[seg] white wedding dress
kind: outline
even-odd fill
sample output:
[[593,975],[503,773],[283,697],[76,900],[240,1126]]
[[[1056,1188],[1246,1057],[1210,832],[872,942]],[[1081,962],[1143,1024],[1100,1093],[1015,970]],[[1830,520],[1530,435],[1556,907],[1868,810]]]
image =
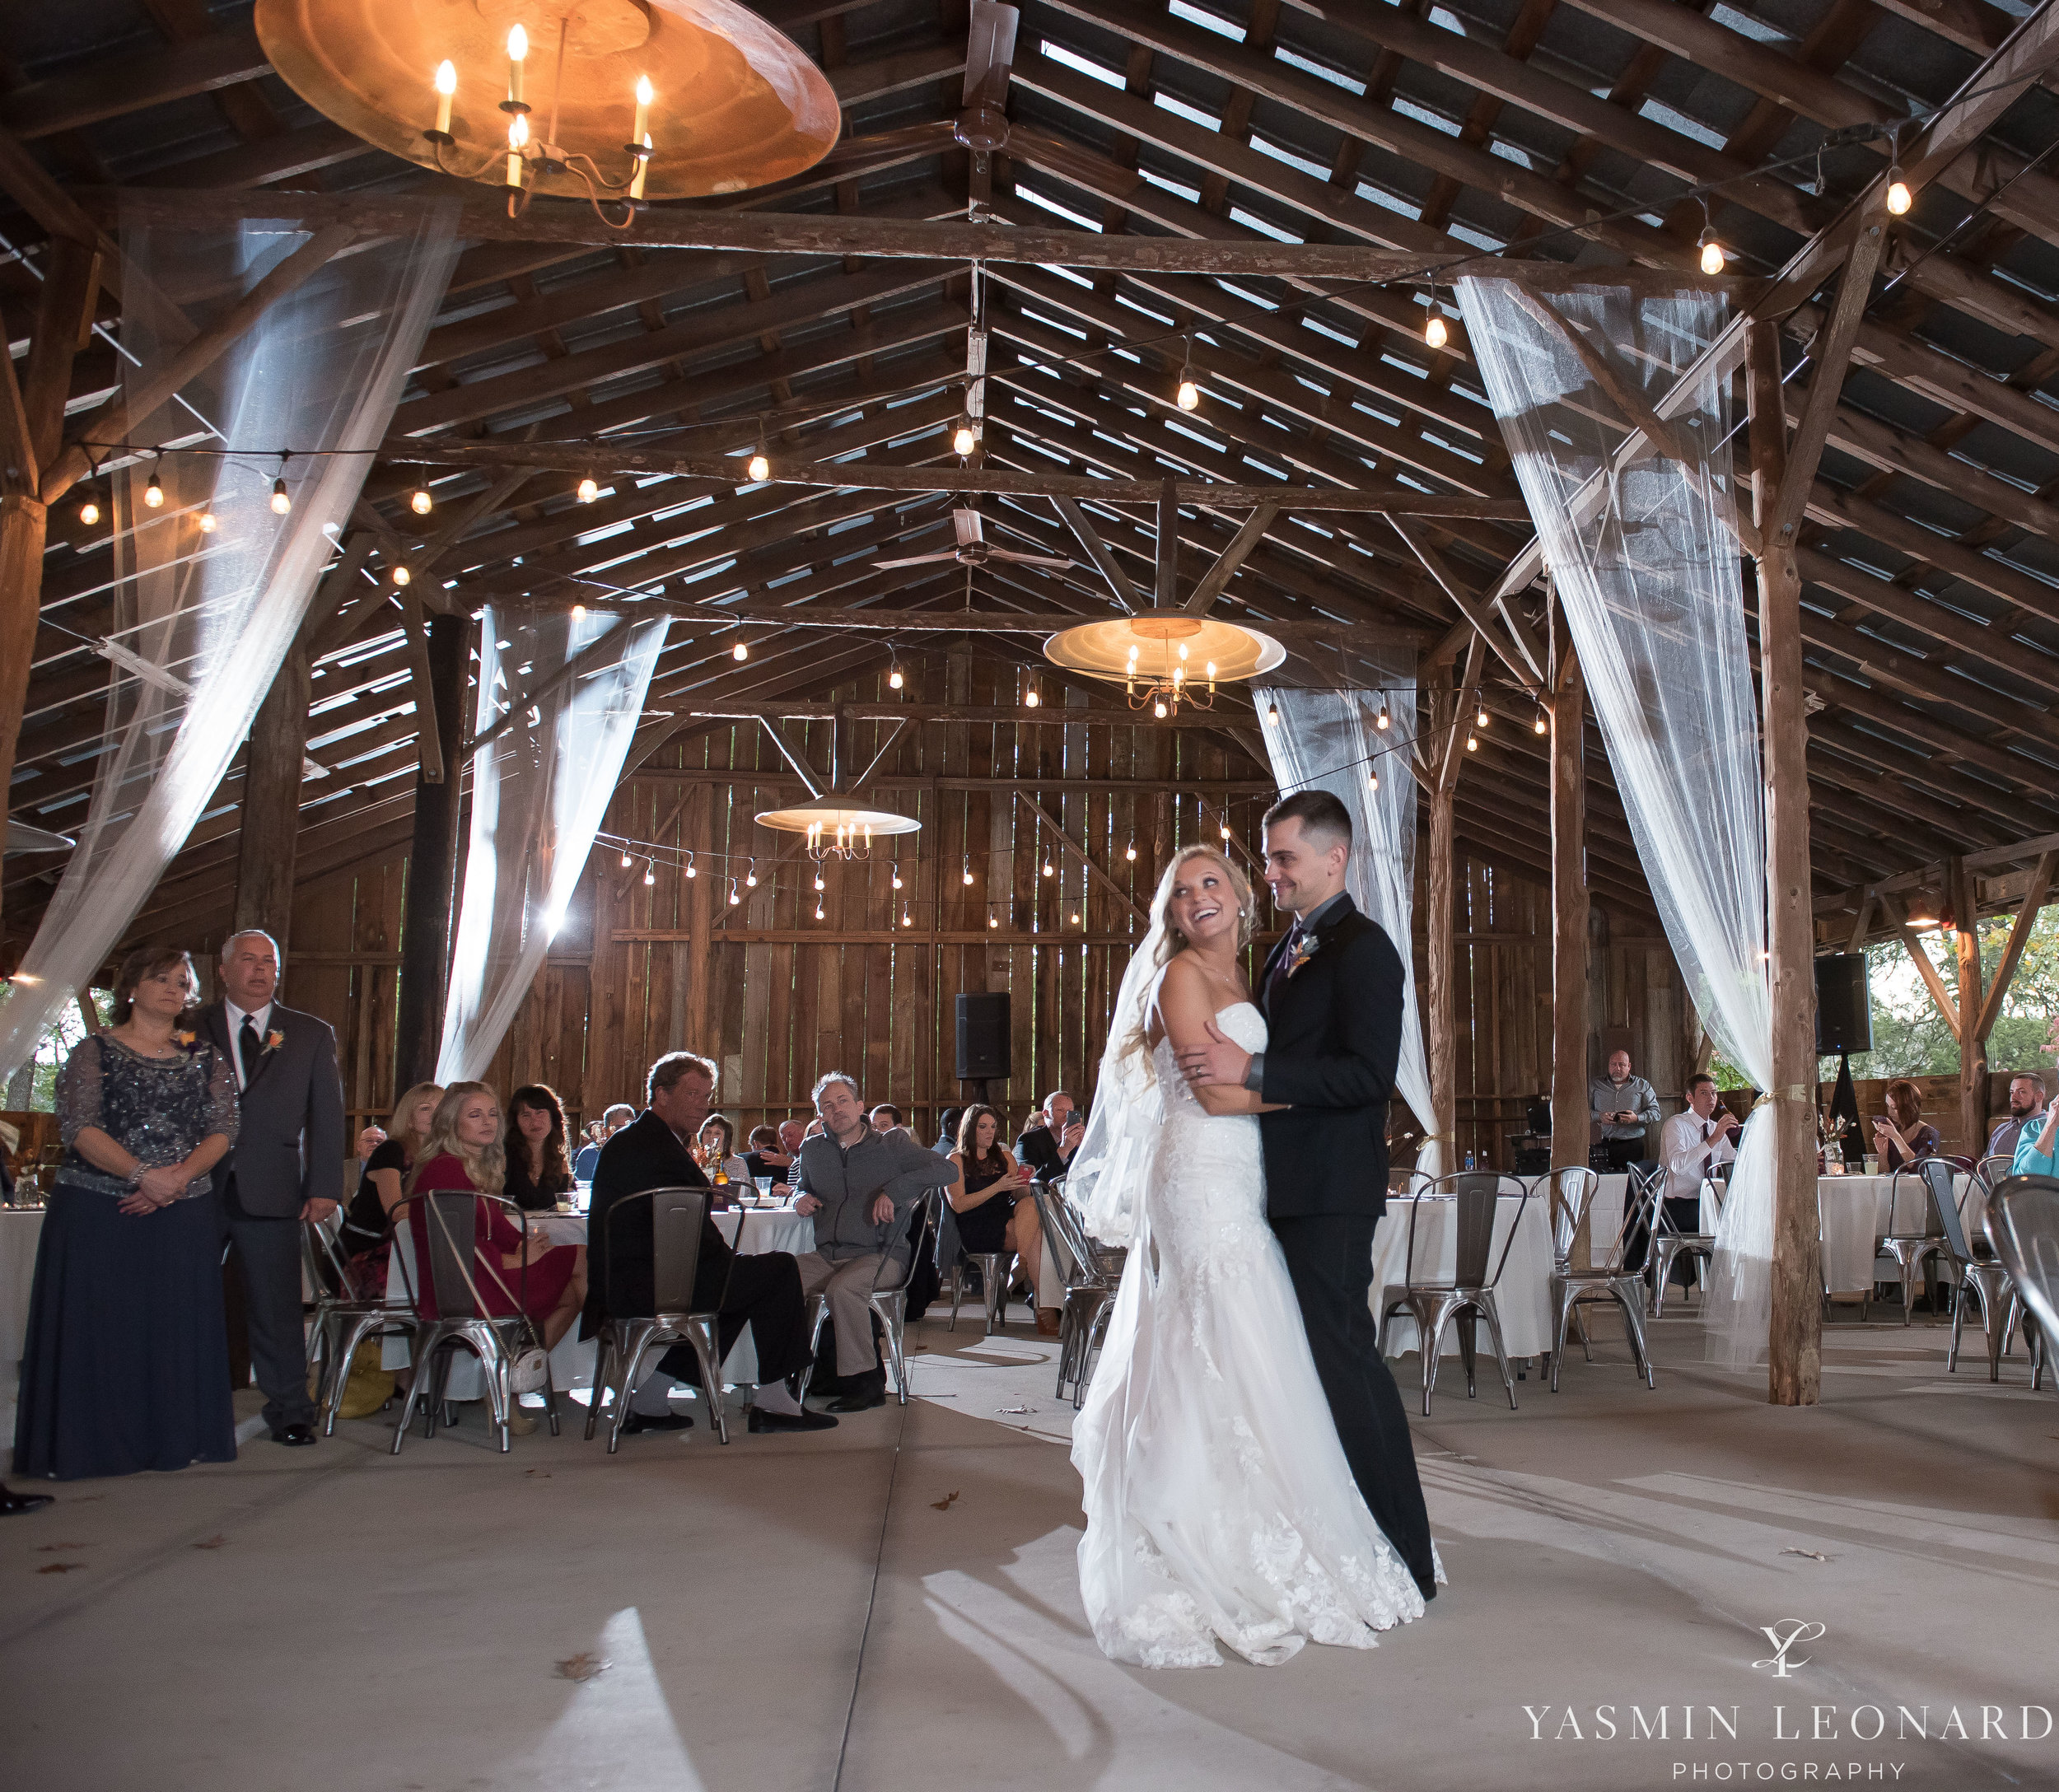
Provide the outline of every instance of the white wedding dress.
[[[1220,1665],[1218,1640],[1255,1664],[1279,1664],[1308,1641],[1374,1648],[1375,1631],[1422,1615],[1425,1603],[1410,1572],[1372,1518],[1352,1478],[1314,1367],[1284,1258],[1265,1217],[1263,1158],[1257,1118],[1206,1114],[1180,1076],[1169,1042],[1152,1053],[1164,1116],[1152,1172],[1132,1194],[1136,1227],[1100,1359],[1075,1427],[1072,1458],[1083,1480],[1087,1528],[1078,1550],[1083,1599],[1098,1644],[1112,1658],[1148,1667]],[[1217,1013],[1216,1026],[1248,1051],[1264,1048],[1267,1026],[1255,1005],[1241,1001]]]

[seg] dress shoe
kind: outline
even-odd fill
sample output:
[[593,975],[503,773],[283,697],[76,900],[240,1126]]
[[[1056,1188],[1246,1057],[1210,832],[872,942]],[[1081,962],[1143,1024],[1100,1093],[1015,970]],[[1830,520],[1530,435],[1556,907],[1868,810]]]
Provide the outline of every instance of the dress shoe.
[[864,1374],[847,1378],[847,1392],[830,1403],[829,1410],[833,1412],[855,1412],[881,1407],[886,1402],[886,1374],[883,1366]]
[[806,1412],[791,1414],[768,1412],[753,1405],[748,1408],[747,1426],[749,1433],[816,1431],[834,1428],[838,1421],[825,1414]]
[[624,1418],[621,1435],[634,1435],[647,1432],[677,1432],[692,1429],[694,1422],[690,1416],[668,1412],[661,1416],[642,1414],[632,1412]]
[[271,1441],[289,1447],[311,1446],[317,1442],[316,1435],[311,1425],[305,1423],[296,1423],[271,1430]]
[[1433,1580],[1417,1581],[1418,1589],[1426,1603],[1435,1600],[1438,1594],[1437,1584]]
[[52,1504],[54,1496],[40,1494],[19,1493],[8,1489],[3,1483],[0,1483],[0,1516],[21,1514],[40,1510]]
[[1062,1328],[1060,1309],[1045,1308],[1037,1309],[1036,1327],[1038,1335],[1048,1337],[1056,1337],[1061,1334]]

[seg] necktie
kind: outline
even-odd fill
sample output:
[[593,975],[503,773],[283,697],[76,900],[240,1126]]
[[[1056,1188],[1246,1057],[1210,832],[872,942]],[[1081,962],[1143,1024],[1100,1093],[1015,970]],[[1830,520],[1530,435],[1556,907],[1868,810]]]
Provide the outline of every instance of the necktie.
[[1269,1013],[1290,973],[1295,954],[1302,936],[1302,926],[1298,918],[1291,929],[1266,985],[1266,1008]]
[[239,1062],[241,1068],[243,1085],[247,1088],[253,1077],[259,1059],[261,1047],[259,1037],[250,1017],[246,1015],[242,1020],[237,1039]]
[[[1705,1154],[1702,1167],[1702,1173],[1705,1177],[1712,1167],[1713,1150]],[[1712,1127],[1705,1120],[1702,1136],[1705,1143],[1711,1138],[1713,1130]]]

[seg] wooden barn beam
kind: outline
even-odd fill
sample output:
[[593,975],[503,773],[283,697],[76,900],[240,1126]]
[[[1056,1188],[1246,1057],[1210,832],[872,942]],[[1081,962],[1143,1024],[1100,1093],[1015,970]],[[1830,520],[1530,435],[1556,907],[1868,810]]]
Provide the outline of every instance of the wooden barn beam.
[[265,931],[277,942],[282,962],[287,951],[296,883],[296,856],[301,829],[301,800],[312,699],[311,660],[305,638],[290,647],[254,718],[245,754],[245,774],[240,805],[233,921],[235,929]]
[[1552,1163],[1554,1169],[1584,1166],[1588,1163],[1592,1122],[1590,1105],[1590,880],[1585,847],[1585,688],[1579,665],[1561,617],[1556,617],[1551,705],[1550,816],[1552,915]]
[[441,1046],[460,856],[460,778],[454,774],[433,780],[428,776],[427,755],[432,754],[439,768],[454,772],[463,735],[472,625],[460,616],[438,614],[427,620],[426,679],[418,684],[418,733],[425,747],[425,763],[417,778],[402,939],[403,961],[399,982],[399,1020],[395,1044],[395,1094],[410,1085],[434,1078]]
[[245,28],[212,31],[203,36],[111,58],[97,55],[77,71],[25,83],[0,98],[0,124],[24,142],[44,138],[188,97],[252,81],[271,72],[271,63],[253,30]]
[[[1816,1196],[1814,936],[1811,903],[1807,740],[1800,614],[1801,582],[1781,506],[1807,493],[1823,434],[1805,432],[1789,445],[1781,397],[1777,328],[1763,322],[1753,324],[1748,339],[1748,379],[1755,506],[1760,539],[1758,556],[1763,740],[1775,1188],[1768,1347],[1768,1398],[1774,1405],[1814,1405],[1819,1397],[1821,1371],[1820,1225]],[[1862,302],[1877,256],[1881,230],[1876,222],[1861,235],[1839,300],[1847,326],[1830,344],[1848,353],[1856,310],[1846,303],[1855,293]],[[1844,360],[1825,358],[1815,376],[1833,397],[1846,371]]]

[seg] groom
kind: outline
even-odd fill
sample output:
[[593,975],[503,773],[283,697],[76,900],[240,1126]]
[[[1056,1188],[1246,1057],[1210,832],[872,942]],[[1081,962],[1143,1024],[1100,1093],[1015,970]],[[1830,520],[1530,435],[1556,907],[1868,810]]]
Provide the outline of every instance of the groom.
[[1267,1050],[1250,1055],[1210,1026],[1211,1043],[1180,1052],[1181,1068],[1191,1084],[1241,1086],[1282,1107],[1261,1116],[1268,1218],[1286,1257],[1319,1377],[1353,1476],[1372,1514],[1412,1572],[1426,1600],[1436,1596],[1429,1527],[1404,1409],[1393,1377],[1379,1353],[1369,1300],[1374,1230],[1384,1206],[1388,1165],[1384,1130],[1398,1053],[1403,1001],[1403,963],[1383,928],[1358,912],[1344,888],[1352,824],[1342,802],[1324,791],[1304,791],[1279,800],[1264,816],[1265,879],[1277,907],[1297,917],[1265,965],[1258,996],[1270,1032]]

